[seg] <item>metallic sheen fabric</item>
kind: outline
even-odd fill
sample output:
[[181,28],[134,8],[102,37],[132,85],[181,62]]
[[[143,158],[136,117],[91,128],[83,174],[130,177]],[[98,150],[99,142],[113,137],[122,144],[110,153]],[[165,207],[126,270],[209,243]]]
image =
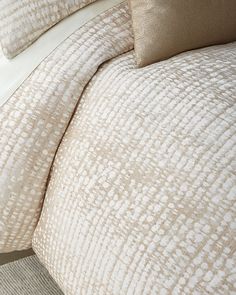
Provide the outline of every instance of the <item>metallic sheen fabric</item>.
[[163,60],[182,52],[211,45],[222,44],[236,40],[236,1],[234,0],[180,0],[128,0],[132,11],[133,26],[135,38],[135,49],[137,61],[139,67]]

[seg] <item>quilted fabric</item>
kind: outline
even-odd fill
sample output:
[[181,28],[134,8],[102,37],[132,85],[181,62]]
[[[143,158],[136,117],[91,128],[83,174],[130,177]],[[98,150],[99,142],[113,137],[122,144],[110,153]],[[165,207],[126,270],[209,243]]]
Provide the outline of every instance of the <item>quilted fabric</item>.
[[109,59],[131,49],[133,45],[130,16],[128,12],[127,4],[120,4],[95,18],[73,34],[64,42],[48,57],[40,65],[4,105],[0,109],[0,223],[0,252],[7,252],[25,249],[31,246],[32,235],[39,217],[51,164],[58,146],[85,86],[92,77],[100,64]]
[[104,65],[89,84],[79,105],[78,109],[58,151],[40,220],[34,235],[34,249],[66,295],[85,294],[133,294],[137,295],[176,294],[234,294],[236,289],[236,162],[236,42],[183,54],[164,62],[141,69],[136,69],[133,52],[118,57]]
[[58,22],[79,9],[97,0],[23,0],[0,0],[0,40],[4,54],[9,58],[12,58],[24,50],[43,33]]

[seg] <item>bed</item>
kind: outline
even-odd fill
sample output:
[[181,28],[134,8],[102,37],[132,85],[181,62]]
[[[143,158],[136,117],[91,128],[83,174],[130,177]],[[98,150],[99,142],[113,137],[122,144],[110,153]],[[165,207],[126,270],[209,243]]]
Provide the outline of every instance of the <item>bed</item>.
[[234,294],[236,286],[236,239],[236,175],[236,42],[185,52],[166,60],[138,69],[135,60],[133,31],[129,8],[125,0],[108,7],[82,25],[61,42],[24,76],[23,82],[14,85],[13,94],[6,96],[0,111],[0,200],[0,251],[5,252],[29,248],[32,244],[36,254],[65,294]]

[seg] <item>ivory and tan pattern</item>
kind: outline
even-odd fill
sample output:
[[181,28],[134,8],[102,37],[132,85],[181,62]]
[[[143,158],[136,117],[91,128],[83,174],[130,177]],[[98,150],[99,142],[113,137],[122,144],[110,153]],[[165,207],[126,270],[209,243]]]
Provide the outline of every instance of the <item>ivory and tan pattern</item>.
[[63,19],[77,10],[97,0],[22,0],[0,0],[0,42],[2,46],[4,54],[9,58],[12,58],[21,52],[26,48],[48,29]]
[[133,52],[127,53],[105,64],[90,82],[83,96],[77,111],[57,153],[41,217],[35,232],[33,242],[34,249],[53,277],[67,295],[88,294],[132,294],[141,295],[162,294],[234,294],[236,287],[236,172],[236,42],[228,45],[214,47],[183,54],[170,60],[137,70]]
[[73,34],[64,42],[47,58],[37,68],[0,110],[0,236],[0,252],[7,252],[25,249],[31,246],[32,235],[38,220],[51,164],[58,146],[84,88],[97,69],[100,64],[109,59],[133,48],[133,40],[130,17],[127,4],[120,4],[95,18]]

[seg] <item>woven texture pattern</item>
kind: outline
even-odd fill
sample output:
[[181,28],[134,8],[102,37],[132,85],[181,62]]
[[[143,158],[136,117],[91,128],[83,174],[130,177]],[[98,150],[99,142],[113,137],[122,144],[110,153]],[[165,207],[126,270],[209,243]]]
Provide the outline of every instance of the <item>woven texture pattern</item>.
[[58,22],[79,9],[97,0],[22,0],[18,1],[16,0],[0,0],[0,41],[4,53],[9,59],[15,56],[25,49],[43,33]]
[[101,63],[132,48],[133,44],[130,16],[128,12],[127,4],[122,4],[103,13],[74,33],[64,42],[44,61],[40,65],[15,93],[0,110],[0,232],[0,252],[8,252],[30,248],[32,235],[39,216],[51,164],[56,151],[82,92],[85,86],[97,70]]
[[5,265],[0,267],[0,295],[63,295],[62,291],[61,291],[57,285],[51,277],[48,272],[39,261],[35,254],[34,255]]
[[65,293],[69,295],[82,294],[136,294],[141,295],[162,294],[234,294],[236,286],[236,255],[236,176],[236,42],[228,45],[209,48],[183,54],[164,62],[141,69],[136,69],[133,52],[121,56],[104,65],[89,84],[58,152],[40,220],[35,232],[33,245],[36,252]]

